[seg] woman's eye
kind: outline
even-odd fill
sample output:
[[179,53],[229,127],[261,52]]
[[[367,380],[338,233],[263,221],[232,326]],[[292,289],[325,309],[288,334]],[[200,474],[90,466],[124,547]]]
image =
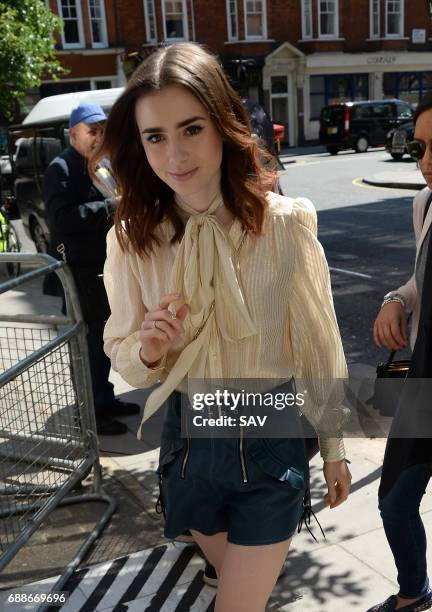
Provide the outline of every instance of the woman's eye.
[[159,143],[161,140],[161,135],[157,134],[153,134],[147,138],[147,141],[154,144]]
[[186,133],[191,136],[195,135],[201,132],[203,128],[201,126],[195,125],[197,126],[190,126],[186,129]]

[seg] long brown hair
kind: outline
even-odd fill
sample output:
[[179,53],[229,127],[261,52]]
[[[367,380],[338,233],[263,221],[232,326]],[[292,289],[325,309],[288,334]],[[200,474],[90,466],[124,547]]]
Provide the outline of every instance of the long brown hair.
[[264,168],[262,161],[263,153],[251,135],[249,116],[239,97],[230,84],[216,58],[197,43],[178,43],[160,49],[148,57],[134,72],[125,90],[112,107],[106,126],[102,148],[93,165],[104,155],[109,156],[114,174],[118,182],[121,198],[115,214],[115,229],[118,240],[123,250],[130,244],[139,255],[147,255],[160,240],[156,232],[157,227],[166,217],[171,221],[174,231],[172,242],[180,240],[184,229],[183,222],[174,207],[174,191],[155,174],[148,162],[141,141],[135,118],[135,104],[140,97],[169,85],[184,86],[202,103],[224,140],[221,173],[221,189],[225,204],[235,217],[239,218],[244,229],[257,235],[261,234],[266,204],[265,193],[275,188],[276,172]]

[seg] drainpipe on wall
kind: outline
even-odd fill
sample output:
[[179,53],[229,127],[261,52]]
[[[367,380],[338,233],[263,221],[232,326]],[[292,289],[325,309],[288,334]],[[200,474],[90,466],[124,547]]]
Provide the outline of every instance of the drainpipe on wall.
[[192,40],[195,41],[196,41],[195,21],[194,8],[194,0],[190,0],[191,7],[191,11],[192,29]]

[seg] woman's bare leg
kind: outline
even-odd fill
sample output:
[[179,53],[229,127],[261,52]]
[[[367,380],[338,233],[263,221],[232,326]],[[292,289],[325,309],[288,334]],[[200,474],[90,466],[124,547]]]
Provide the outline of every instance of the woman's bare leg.
[[227,543],[220,573],[215,608],[215,612],[264,612],[267,602],[276,583],[281,568],[287,555],[291,541],[289,539],[275,544],[255,546],[243,546]]
[[222,566],[222,562],[224,557],[227,543],[227,533],[223,532],[210,536],[205,535],[195,530],[190,530],[193,536],[195,541],[199,546],[203,552],[206,558],[214,567],[218,576],[220,575],[220,571]]

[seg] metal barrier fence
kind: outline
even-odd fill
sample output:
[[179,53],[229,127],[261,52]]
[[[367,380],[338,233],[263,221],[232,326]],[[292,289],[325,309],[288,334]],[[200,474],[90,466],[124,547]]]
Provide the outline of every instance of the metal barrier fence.
[[[94,542],[99,536],[115,510],[115,500],[103,491],[89,367],[85,327],[71,272],[64,264],[46,255],[20,254],[0,254],[0,266],[8,262],[18,262],[25,266],[39,266],[20,276],[0,284],[0,294],[4,294],[32,280],[39,279],[52,272],[57,274],[64,288],[67,316],[11,314],[0,314],[0,573],[47,517],[57,506],[92,501],[105,501],[107,508],[51,590],[60,591]],[[93,468],[92,492],[79,495],[67,495]],[[47,611],[51,604],[43,602],[37,612]]]

